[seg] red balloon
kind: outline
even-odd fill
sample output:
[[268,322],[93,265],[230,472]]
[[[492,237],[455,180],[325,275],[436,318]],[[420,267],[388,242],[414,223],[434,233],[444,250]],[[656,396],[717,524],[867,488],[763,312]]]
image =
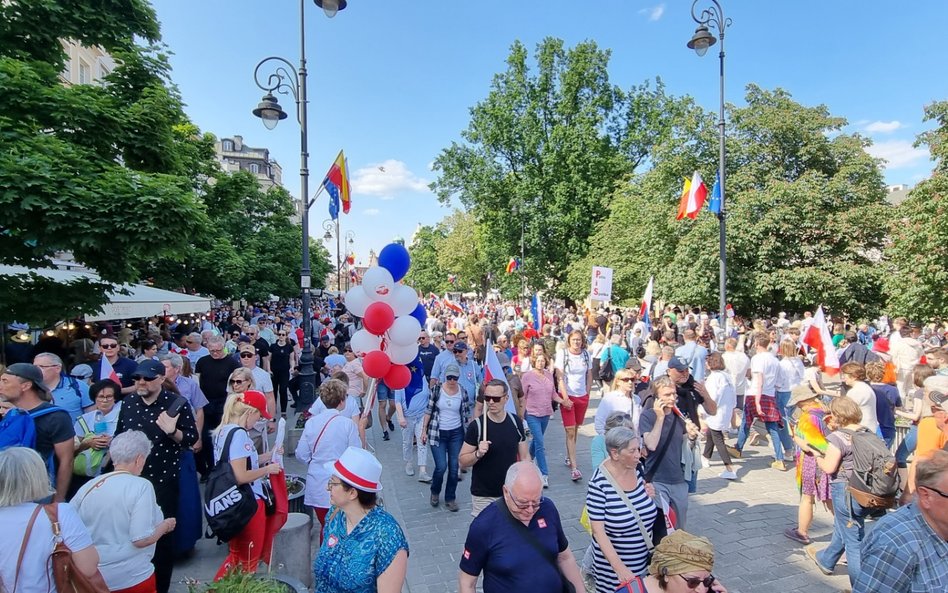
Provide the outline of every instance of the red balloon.
[[395,390],[407,387],[411,380],[411,373],[406,365],[391,365],[390,369],[384,378],[385,384],[391,389]]
[[372,334],[379,336],[383,334],[393,325],[395,318],[394,312],[389,304],[382,302],[374,302],[366,308],[363,320],[363,325],[366,330]]
[[387,376],[392,366],[388,355],[380,351],[373,351],[366,353],[362,361],[363,370],[367,376],[377,379],[381,379]]

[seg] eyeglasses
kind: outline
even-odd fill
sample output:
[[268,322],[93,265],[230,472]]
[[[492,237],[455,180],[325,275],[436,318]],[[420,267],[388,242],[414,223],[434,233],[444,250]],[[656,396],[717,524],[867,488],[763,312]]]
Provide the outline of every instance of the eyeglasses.
[[918,488],[924,488],[928,490],[932,491],[936,493],[940,496],[944,498],[948,498],[948,494],[945,493],[936,488],[928,486],[922,485],[918,485]]
[[483,399],[487,402],[498,403],[502,401],[505,396],[491,396],[485,395]]
[[693,577],[689,577],[679,574],[678,576],[684,580],[689,589],[696,589],[702,583],[709,591],[716,579],[713,574],[709,574],[709,576],[705,578]]
[[343,482],[336,480],[329,480],[327,483],[327,489],[330,489],[337,486],[342,486]]
[[288,335],[285,333],[280,333],[279,332],[278,337],[285,337]]
[[57,368],[61,366],[61,365],[54,364],[42,365],[37,364],[36,366],[42,369],[48,369]]
[[113,394],[98,394],[96,397],[97,400],[113,400],[115,399],[115,395]]
[[635,381],[635,377],[623,377],[618,379],[619,381],[628,382],[633,382]]
[[247,352],[243,352],[240,354],[240,358],[250,359],[255,357],[254,353]]
[[516,507],[522,510],[537,509],[541,506],[542,499],[535,501],[521,501],[513,495],[511,491],[505,487],[505,491],[514,503]]
[[159,376],[158,376],[150,378],[140,375],[135,375],[131,376],[134,381],[142,381],[149,382],[157,379],[161,377]]
[[444,378],[448,381],[456,381],[460,378],[458,376],[450,375],[449,375]]
[[232,385],[238,385],[242,384],[246,382],[246,380],[238,379],[233,379],[228,382]]
[[117,343],[115,344],[100,344],[100,348],[103,349],[114,349],[118,348],[118,344]]
[[223,352],[223,349],[221,348],[219,349],[209,349],[209,353],[214,354],[218,354]]

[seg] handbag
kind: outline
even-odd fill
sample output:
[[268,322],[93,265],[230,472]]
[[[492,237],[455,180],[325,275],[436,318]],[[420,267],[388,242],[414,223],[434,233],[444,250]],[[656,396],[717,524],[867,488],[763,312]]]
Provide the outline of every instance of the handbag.
[[566,578],[559,565],[556,556],[541,544],[525,525],[512,516],[505,502],[501,500],[495,503],[499,505],[508,521],[515,526],[515,530],[522,534],[528,544],[553,566],[556,570],[560,577],[562,585],[561,593],[576,593],[576,587]]
[[616,588],[616,593],[648,593],[642,578],[637,575],[634,579],[626,583],[621,584],[617,590]]
[[40,509],[44,510],[51,524],[53,535],[54,548],[50,556],[53,577],[58,593],[109,593],[109,589],[98,569],[93,575],[87,575],[81,572],[76,566],[73,559],[72,552],[64,542],[58,518],[58,507],[56,503],[35,506],[20,548],[16,569],[16,576],[12,593],[16,591],[20,570],[32,529]]
[[606,358],[601,361],[599,367],[599,379],[602,381],[607,383],[612,381],[615,377],[615,372],[612,364],[611,355],[612,344],[606,347]]

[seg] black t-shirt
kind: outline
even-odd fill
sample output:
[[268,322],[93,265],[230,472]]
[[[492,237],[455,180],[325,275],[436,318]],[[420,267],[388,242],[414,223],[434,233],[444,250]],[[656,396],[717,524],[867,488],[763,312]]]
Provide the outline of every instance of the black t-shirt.
[[216,359],[209,355],[201,358],[195,366],[194,372],[200,375],[200,388],[209,401],[222,400],[226,399],[227,393],[227,381],[233,371],[240,367],[240,363],[230,357],[224,357],[220,359]]
[[254,347],[259,360],[262,364],[263,359],[270,356],[270,345],[266,340],[262,338],[258,338],[254,343]]
[[[51,412],[34,419],[36,434],[36,444],[34,448],[40,455],[44,461],[49,458],[56,444],[66,441],[72,441],[75,435],[73,424],[69,413],[64,411]],[[34,413],[54,406],[51,402],[44,402],[27,412]]]
[[269,347],[271,358],[270,363],[271,367],[271,371],[289,371],[291,354],[293,353],[294,349],[293,343],[288,341],[285,345],[281,346],[278,342]]
[[526,439],[522,421],[516,416],[508,413],[501,423],[496,423],[484,415],[477,420],[469,423],[464,438],[464,442],[477,448],[482,429],[480,423],[487,420],[487,438],[491,443],[488,452],[474,464],[472,472],[471,491],[473,496],[492,497],[502,497],[502,489],[508,468],[518,460],[519,444]]
[[[177,443],[156,424],[157,417],[169,407],[179,396],[163,390],[151,404],[146,404],[138,394],[130,394],[123,403],[119,416],[116,435],[129,430],[137,430],[143,432],[149,439],[153,446],[140,476],[157,485],[170,480],[177,480],[179,473],[179,464],[181,452],[192,447],[199,437],[191,407],[187,404],[182,406],[177,417],[176,428],[182,431],[183,437],[181,443]],[[207,356],[200,360],[211,358]]]
[[419,346],[418,350],[418,354],[424,368],[424,374],[426,378],[430,378],[435,358],[436,358],[440,351],[437,347],[430,343],[426,346]]

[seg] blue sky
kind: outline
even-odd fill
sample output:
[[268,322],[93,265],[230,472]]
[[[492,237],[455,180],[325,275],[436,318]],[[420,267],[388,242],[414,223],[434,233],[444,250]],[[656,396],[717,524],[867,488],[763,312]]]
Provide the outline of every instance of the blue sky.
[[[342,218],[343,232],[354,231],[356,258],[365,263],[369,249],[379,250],[398,234],[408,239],[418,224],[433,224],[449,213],[426,188],[434,176],[428,167],[440,150],[459,138],[469,119],[469,108],[487,95],[493,74],[502,71],[511,44],[518,39],[531,49],[546,36],[562,38],[570,46],[588,38],[613,51],[609,69],[612,82],[626,88],[660,75],[673,95],[690,94],[708,110],[718,105],[717,45],[701,59],[684,46],[694,30],[689,1],[601,0],[594,2],[464,0],[350,0],[348,8],[329,20],[310,0],[306,0],[311,189],[315,189],[341,147],[348,157],[354,189],[352,212]],[[928,152],[911,147],[916,135],[926,128],[921,122],[923,105],[948,97],[948,78],[944,77],[943,42],[934,24],[947,22],[948,3],[934,0],[910,2],[798,0],[779,3],[768,0],[721,0],[727,15],[734,20],[726,35],[727,101],[742,105],[744,85],[753,82],[765,88],[783,87],[804,105],[826,104],[833,114],[849,120],[849,131],[859,131],[874,139],[873,154],[888,159],[886,182],[913,185],[930,174]],[[163,39],[172,52],[173,80],[179,85],[189,116],[204,130],[219,136],[242,135],[247,145],[268,147],[284,169],[284,185],[299,196],[299,134],[289,97],[280,97],[291,117],[269,132],[250,112],[263,95],[251,78],[257,61],[275,54],[299,62],[299,8],[297,0],[258,2],[243,0],[152,0],[161,22]],[[311,211],[311,233],[320,237],[328,208],[323,193]]]

